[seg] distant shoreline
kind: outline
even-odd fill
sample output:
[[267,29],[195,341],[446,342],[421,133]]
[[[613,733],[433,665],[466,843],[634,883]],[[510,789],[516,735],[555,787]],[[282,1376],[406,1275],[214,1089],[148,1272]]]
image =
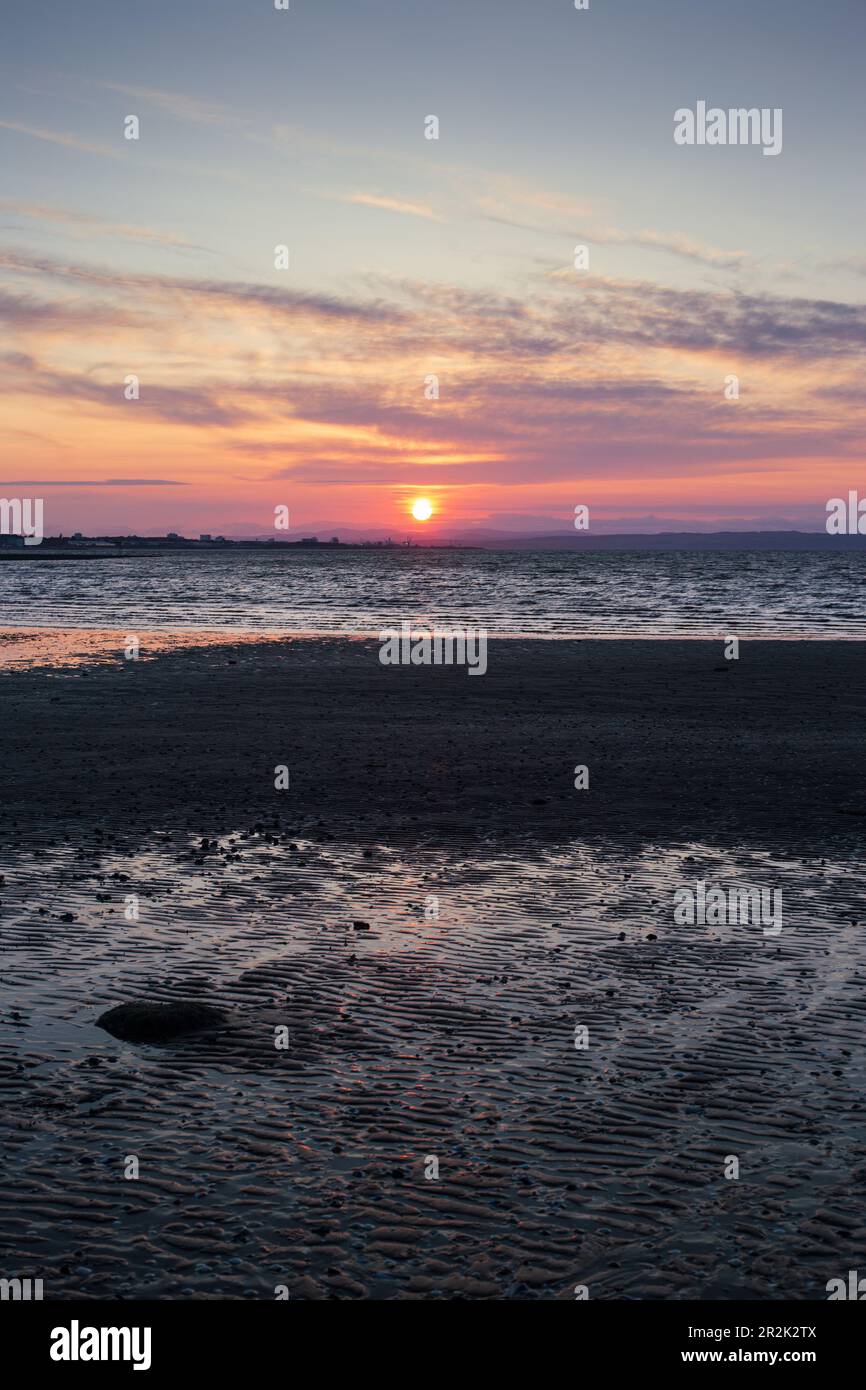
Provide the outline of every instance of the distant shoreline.
[[53,559],[111,559],[173,554],[196,555],[215,553],[221,554],[251,551],[258,553],[271,553],[289,550],[293,552],[314,553],[321,551],[356,550],[380,554],[424,550],[481,550],[487,547],[456,545],[382,545],[346,542],[337,544],[325,543],[315,546],[292,542],[284,542],[274,544],[238,541],[221,545],[208,543],[168,544],[137,544],[110,546],[77,544],[63,547],[46,544],[28,547],[0,547],[0,560]]
[[109,559],[161,555],[253,552],[257,554],[350,551],[384,554],[425,551],[542,552],[664,552],[677,551],[722,552],[741,551],[771,553],[775,551],[837,553],[866,552],[866,535],[830,535],[824,532],[775,531],[724,532],[678,532],[519,536],[490,539],[400,543],[380,541],[301,540],[297,541],[164,539],[133,536],[102,541],[98,538],[69,539],[49,536],[39,545],[9,544],[9,538],[0,537],[0,560],[55,559]]

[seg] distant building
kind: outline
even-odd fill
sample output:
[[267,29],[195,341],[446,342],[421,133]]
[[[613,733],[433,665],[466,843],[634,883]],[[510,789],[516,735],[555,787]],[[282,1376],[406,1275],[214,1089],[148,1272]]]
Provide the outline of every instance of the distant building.
[[166,536],[166,540],[179,540],[180,536],[176,533],[172,532],[168,532]]
[[212,542],[212,535],[208,533],[204,533],[199,536],[200,541],[205,542]]

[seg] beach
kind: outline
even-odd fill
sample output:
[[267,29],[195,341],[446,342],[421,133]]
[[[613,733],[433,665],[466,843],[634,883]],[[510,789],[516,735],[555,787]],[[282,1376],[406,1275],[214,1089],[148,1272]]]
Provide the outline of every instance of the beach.
[[[40,1271],[49,1298],[303,1297],[572,1299],[583,1284],[598,1298],[825,1298],[825,1282],[854,1266],[866,1232],[857,1193],[866,1174],[862,1137],[866,1003],[862,761],[866,648],[862,642],[745,641],[730,662],[721,641],[491,641],[483,679],[461,668],[383,667],[372,639],[155,635],[126,661],[123,633],[32,635],[39,662],[28,666],[21,632],[0,639],[4,764],[0,858],[0,930],[4,983],[0,1038],[0,1236],[9,1269]],[[784,894],[784,925],[777,936],[752,923],[682,928],[673,919],[675,889],[695,882],[768,884]],[[213,1030],[156,1044],[118,1040],[96,1024],[106,1009],[133,1000],[209,1002],[224,1018]]]
[[[473,841],[488,831],[498,837],[565,838],[573,835],[756,834],[789,847],[814,848],[816,840],[851,837],[866,806],[860,776],[866,643],[748,641],[737,660],[724,659],[724,641],[490,641],[488,674],[473,678],[464,667],[383,667],[377,641],[328,637],[234,641],[218,634],[142,634],[140,660],[124,659],[125,635],[120,632],[58,636],[58,667],[50,666],[53,634],[39,633],[39,667],[3,671],[2,693],[6,738],[3,812],[7,837],[15,824],[65,828],[116,820],[114,831],[131,840],[151,829],[222,834],[251,819],[279,816],[290,825],[307,821],[362,838],[420,833]],[[0,641],[0,659],[13,659],[26,634]],[[589,767],[589,791],[574,791],[574,767]],[[290,790],[274,790],[274,768],[288,766]]]

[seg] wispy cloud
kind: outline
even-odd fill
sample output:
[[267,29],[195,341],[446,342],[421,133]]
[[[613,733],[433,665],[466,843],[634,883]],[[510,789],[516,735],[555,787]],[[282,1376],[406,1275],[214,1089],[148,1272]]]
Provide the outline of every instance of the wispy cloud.
[[[558,274],[545,298],[469,290],[455,285],[406,280],[389,282],[393,296],[352,297],[244,281],[131,273],[80,262],[69,262],[13,250],[0,252],[0,269],[23,275],[110,290],[120,297],[178,299],[190,296],[287,317],[375,325],[391,332],[402,324],[419,339],[419,346],[451,352],[462,347],[474,354],[541,357],[594,343],[675,348],[698,352],[724,350],[746,357],[808,358],[862,354],[866,348],[866,305],[801,297],[701,289],[678,289],[647,281],[621,280],[573,272]],[[52,312],[52,304],[33,304],[33,315]]]
[[188,485],[182,481],[150,478],[106,478],[101,479],[19,479],[5,480],[1,485],[5,487],[72,487],[76,488],[97,487],[183,487]]
[[746,266],[750,259],[744,251],[729,251],[696,241],[680,234],[667,234],[651,228],[633,232],[610,226],[592,226],[577,220],[568,225],[538,219],[529,221],[489,212],[483,214],[486,220],[530,231],[547,233],[569,243],[580,243],[592,246],[629,246],[662,251],[686,260],[698,262],[716,269],[738,269]]
[[216,103],[202,101],[186,94],[170,92],[159,89],[104,81],[99,84],[103,89],[112,91],[165,112],[176,119],[206,125],[241,125],[241,121],[224,107]]
[[609,246],[630,246],[657,250],[719,269],[738,268],[749,260],[741,250],[729,251],[706,244],[682,234],[665,232],[655,229],[632,230],[615,225],[591,199],[577,199],[546,190],[513,177],[476,170],[470,178],[462,171],[452,171],[452,175],[463,192],[469,207],[485,220],[523,230],[554,236],[568,243],[579,242]]
[[339,200],[351,204],[356,204],[426,219],[434,221],[444,220],[429,206],[382,195],[367,193],[356,193],[348,195],[339,195]]
[[0,120],[0,128],[46,142],[52,143],[84,153],[115,159],[123,158],[121,149],[88,141],[71,134],[34,126],[20,122]]
[[20,332],[31,330],[61,333],[71,330],[80,333],[90,330],[103,330],[131,323],[134,316],[130,311],[102,302],[75,302],[41,299],[29,294],[19,294],[0,286],[0,319]]
[[83,234],[126,239],[136,242],[148,242],[167,247],[187,250],[206,251],[207,248],[174,235],[143,225],[119,223],[95,214],[43,205],[25,204],[4,200],[0,204],[0,209],[36,221],[81,228]]
[[250,282],[239,282],[128,273],[86,264],[64,262],[48,257],[34,257],[26,253],[10,250],[0,253],[0,268],[27,275],[40,276],[114,289],[120,295],[136,295],[142,292],[170,297],[191,296],[232,304],[239,308],[256,306],[272,314],[296,318],[306,315],[328,319],[372,321],[398,321],[403,315],[398,308],[378,300],[363,300],[323,293],[307,292]]
[[[10,313],[23,349],[7,356],[0,384],[6,402],[19,397],[25,425],[35,398],[59,420],[71,412],[75,422],[111,416],[150,431],[161,453],[200,445],[208,459],[243,455],[264,479],[277,475],[320,487],[383,485],[397,474],[448,485],[493,484],[500,487],[581,477],[676,477],[769,471],[828,452],[840,459],[857,457],[862,431],[845,394],[857,384],[866,347],[866,306],[833,301],[659,285],[580,274],[534,282],[523,294],[401,279],[374,281],[367,295],[350,297],[250,282],[138,274],[18,252],[0,253],[0,270],[36,279],[47,300],[0,290],[0,313]],[[722,397],[726,372],[742,373],[744,398],[733,406]],[[141,375],[141,399],[127,403],[121,386],[126,369]],[[440,376],[440,399],[427,401],[423,386],[430,371]],[[821,362],[820,392],[816,387],[815,362]]]

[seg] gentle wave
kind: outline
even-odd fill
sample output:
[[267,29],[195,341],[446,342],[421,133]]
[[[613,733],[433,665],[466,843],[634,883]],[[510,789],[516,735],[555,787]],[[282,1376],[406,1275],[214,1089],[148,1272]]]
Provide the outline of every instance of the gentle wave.
[[767,638],[864,638],[864,558],[860,553],[766,552],[630,552],[614,553],[517,552],[457,550],[323,551],[172,553],[93,560],[22,560],[0,564],[0,626],[17,627],[127,628],[368,634],[407,620],[419,626],[476,625],[501,636],[576,637],[716,637],[727,634]]

